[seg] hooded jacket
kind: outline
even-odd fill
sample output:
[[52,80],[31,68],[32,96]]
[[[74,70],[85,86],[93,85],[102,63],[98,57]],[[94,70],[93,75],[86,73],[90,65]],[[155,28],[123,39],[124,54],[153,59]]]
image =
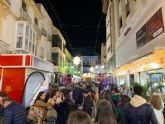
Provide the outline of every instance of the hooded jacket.
[[156,118],[155,114],[151,105],[146,103],[146,100],[140,96],[136,95],[131,99],[130,103],[127,104],[125,110],[125,118],[126,124],[159,124]]

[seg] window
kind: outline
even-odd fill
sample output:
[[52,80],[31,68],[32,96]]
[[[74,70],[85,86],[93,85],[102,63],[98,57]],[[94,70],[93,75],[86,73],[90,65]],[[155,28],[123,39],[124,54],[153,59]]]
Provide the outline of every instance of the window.
[[120,17],[120,29],[121,29],[123,24],[122,23],[122,17]]
[[33,53],[34,55],[35,51],[35,47],[36,37],[35,31],[34,33],[32,30],[27,23],[28,22],[21,22],[23,21],[19,22],[18,20],[17,27],[16,44],[16,48],[18,48],[20,52],[21,49],[22,51],[28,53]]
[[22,7],[25,12],[26,10],[26,0],[22,0]]
[[31,53],[32,47],[32,40],[33,34],[31,28],[30,31],[30,35],[29,46],[29,50]]
[[56,66],[60,65],[59,64],[59,54],[57,53],[52,53],[52,63]]
[[38,21],[36,17],[34,21],[36,25],[38,25]]
[[22,48],[23,38],[24,37],[17,37],[17,43],[16,47],[18,48]]
[[17,37],[16,48],[22,48],[23,46],[23,32],[24,24],[18,24],[17,31]]
[[35,34],[33,31],[33,35],[32,46],[32,52],[34,55],[35,51],[35,39],[36,41],[35,37],[36,39]]
[[52,40],[52,47],[59,47],[62,51],[62,41],[60,37],[58,36],[60,35],[53,35]]
[[28,50],[29,42],[29,28],[30,27],[26,26],[26,30],[25,43],[25,49]]

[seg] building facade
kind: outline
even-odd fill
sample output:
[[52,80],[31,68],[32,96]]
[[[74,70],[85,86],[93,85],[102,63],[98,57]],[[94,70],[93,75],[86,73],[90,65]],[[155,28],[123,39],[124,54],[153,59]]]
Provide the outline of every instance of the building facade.
[[52,61],[55,66],[55,72],[63,74],[65,73],[65,63],[66,59],[65,50],[66,42],[60,31],[55,27],[53,27],[52,43]]
[[27,54],[31,54],[35,56],[39,57],[47,61],[51,62],[51,47],[52,25],[53,25],[51,20],[45,9],[41,4],[37,4],[32,0],[19,0],[15,1],[11,0],[1,0],[0,3],[1,8],[0,15],[0,47],[0,53],[12,53]]
[[[165,38],[164,28],[165,18],[165,13],[164,8],[165,4],[164,0],[156,0],[158,1],[152,0],[111,0],[109,3],[109,8],[107,8],[107,15],[110,14],[110,23],[115,24],[110,26],[110,31],[115,30],[115,35],[112,33],[110,33],[110,37],[114,36],[112,44],[114,44],[115,65],[115,69],[113,72],[113,76],[116,82],[120,85],[125,83],[129,85],[133,82],[137,82],[143,85],[147,83],[148,81],[162,83],[164,79],[165,64],[164,63],[165,54],[164,56],[165,48],[165,42],[163,42]],[[107,44],[107,48],[112,45]],[[114,25],[114,30],[113,28]]]
[[106,51],[106,44],[104,43],[102,43],[101,48],[101,65],[107,66],[106,65],[106,61],[107,63],[106,58],[106,54],[107,56]]

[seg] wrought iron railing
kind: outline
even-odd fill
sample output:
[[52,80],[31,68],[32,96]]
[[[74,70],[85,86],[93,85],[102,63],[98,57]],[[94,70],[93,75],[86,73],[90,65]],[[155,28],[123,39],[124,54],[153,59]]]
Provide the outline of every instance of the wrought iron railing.
[[5,42],[1,40],[0,41],[0,54],[8,54],[12,52],[9,50],[10,45]]

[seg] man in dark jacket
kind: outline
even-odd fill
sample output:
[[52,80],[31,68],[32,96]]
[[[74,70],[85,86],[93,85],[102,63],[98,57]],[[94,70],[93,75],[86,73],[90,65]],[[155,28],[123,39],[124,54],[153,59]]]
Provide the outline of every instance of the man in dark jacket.
[[91,90],[85,89],[83,91],[84,98],[83,107],[83,111],[87,112],[91,117],[92,112],[93,102],[90,91]]
[[158,124],[158,121],[157,120],[154,112],[153,109],[150,104],[147,104],[145,99],[141,97],[143,93],[143,88],[140,86],[135,86],[134,89],[134,94],[135,94],[133,98],[131,100],[126,106],[125,111],[125,116],[126,124]]
[[26,112],[25,108],[21,105],[16,103],[17,102],[13,102],[10,98],[6,97],[4,98],[2,99],[4,100],[2,100],[4,108],[5,108],[3,117],[4,123],[5,124],[27,124]]
[[76,84],[75,88],[74,86],[73,95],[73,99],[75,100],[75,104],[77,108],[82,105],[83,97],[83,93],[81,87],[80,88],[79,84]]

